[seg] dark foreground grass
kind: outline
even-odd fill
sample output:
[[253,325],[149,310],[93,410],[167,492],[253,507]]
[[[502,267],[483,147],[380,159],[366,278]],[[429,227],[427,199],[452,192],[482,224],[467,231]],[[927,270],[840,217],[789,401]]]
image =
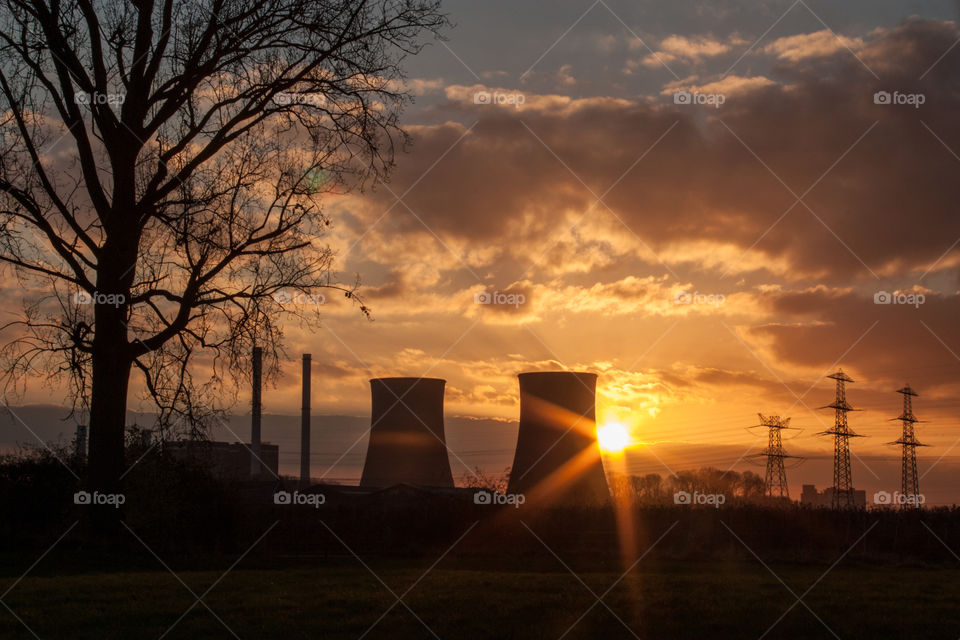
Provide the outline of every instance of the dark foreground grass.
[[[284,559],[285,568],[244,568],[244,562],[224,575],[224,570],[178,571],[179,580],[166,570],[107,573],[93,570],[53,576],[41,571],[18,582],[2,600],[10,610],[0,607],[0,637],[5,638],[115,638],[312,638],[438,638],[451,639],[664,638],[960,638],[960,569],[841,564],[828,571],[829,565],[774,565],[771,572],[758,562],[677,562],[640,565],[618,582],[619,572],[572,574],[558,563],[555,570],[533,572],[452,567],[445,561],[424,575],[432,560],[375,562],[367,569],[352,557],[322,562]],[[5,591],[17,578],[3,577]],[[189,590],[204,598],[198,603]],[[590,591],[604,598],[599,604]],[[399,604],[391,591],[404,599]]]

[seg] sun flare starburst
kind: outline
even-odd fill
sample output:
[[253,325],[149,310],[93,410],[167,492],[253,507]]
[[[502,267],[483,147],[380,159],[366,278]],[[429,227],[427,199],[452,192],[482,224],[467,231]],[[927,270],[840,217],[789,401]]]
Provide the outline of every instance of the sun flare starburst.
[[606,452],[615,453],[621,452],[631,444],[632,440],[630,435],[626,428],[620,423],[608,423],[599,427],[597,431],[598,442],[602,450]]

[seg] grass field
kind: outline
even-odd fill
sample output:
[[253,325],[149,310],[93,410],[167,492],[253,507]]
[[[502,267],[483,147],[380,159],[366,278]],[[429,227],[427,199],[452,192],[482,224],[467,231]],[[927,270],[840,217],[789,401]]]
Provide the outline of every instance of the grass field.
[[[283,568],[250,568],[242,563],[232,570],[178,571],[178,575],[210,608],[196,602],[189,590],[164,568],[128,572],[74,571],[55,576],[41,565],[2,598],[11,611],[0,608],[0,638],[34,638],[14,613],[40,638],[234,638],[391,638],[498,639],[621,638],[831,638],[960,638],[960,569],[840,564],[828,572],[829,565],[771,565],[786,587],[759,562],[643,563],[617,583],[619,572],[572,574],[557,562],[556,570],[534,572],[461,568],[445,561],[424,575],[433,560],[371,563],[372,573],[353,557],[324,561],[283,559]],[[5,591],[17,578],[3,577]],[[404,600],[396,606],[390,589]],[[591,593],[605,594],[601,605]],[[798,603],[787,587],[804,600]]]
[[[573,504],[544,509],[497,508],[436,494],[332,501],[324,510],[273,505],[273,486],[223,486],[188,475],[156,473],[157,483],[132,486],[121,520],[100,522],[72,503],[73,478],[54,465],[56,478],[11,466],[0,492],[0,639],[317,639],[417,639],[472,640],[742,638],[912,638],[958,640],[960,633],[960,510],[833,510],[738,505],[702,509],[663,505],[636,505],[627,510]],[[628,573],[621,557],[637,558],[643,559]]]

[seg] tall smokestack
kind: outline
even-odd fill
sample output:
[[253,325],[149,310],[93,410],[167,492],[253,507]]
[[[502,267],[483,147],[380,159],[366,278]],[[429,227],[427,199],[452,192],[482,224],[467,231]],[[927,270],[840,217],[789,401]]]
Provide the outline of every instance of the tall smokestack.
[[585,502],[607,502],[609,494],[596,435],[595,408],[596,374],[583,372],[536,372],[519,374],[520,400],[520,416],[517,446],[508,486],[508,493],[524,493],[530,502],[554,500]]
[[302,402],[301,425],[301,448],[300,481],[302,488],[310,485],[310,434],[311,398],[311,354],[303,354],[302,359]]
[[252,453],[251,460],[251,477],[258,478],[261,472],[260,458],[261,454],[261,394],[262,372],[262,348],[254,346],[252,357],[252,386],[251,449]]
[[380,378],[370,380],[372,403],[370,439],[360,486],[386,487],[401,483],[406,483],[438,487],[454,487],[445,441],[443,414],[443,403],[445,380],[426,378]]

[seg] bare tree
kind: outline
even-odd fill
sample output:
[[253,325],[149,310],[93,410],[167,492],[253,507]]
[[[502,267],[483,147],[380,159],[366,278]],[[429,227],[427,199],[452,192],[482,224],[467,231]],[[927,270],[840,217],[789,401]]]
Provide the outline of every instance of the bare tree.
[[90,406],[89,481],[96,487],[114,487],[122,471],[124,427],[131,373],[138,370],[148,394],[164,412],[195,418],[204,396],[216,396],[226,366],[238,370],[239,359],[255,342],[275,356],[283,335],[277,317],[290,312],[309,322],[318,319],[318,311],[295,303],[318,301],[323,290],[354,297],[355,284],[338,284],[332,273],[333,253],[321,240],[330,222],[319,205],[324,192],[362,188],[390,170],[395,149],[405,141],[397,119],[409,96],[402,89],[402,62],[446,23],[435,0],[0,0],[0,259],[17,278],[25,300],[22,318],[6,327],[16,338],[4,348],[7,388],[33,376],[70,380],[74,406]]

